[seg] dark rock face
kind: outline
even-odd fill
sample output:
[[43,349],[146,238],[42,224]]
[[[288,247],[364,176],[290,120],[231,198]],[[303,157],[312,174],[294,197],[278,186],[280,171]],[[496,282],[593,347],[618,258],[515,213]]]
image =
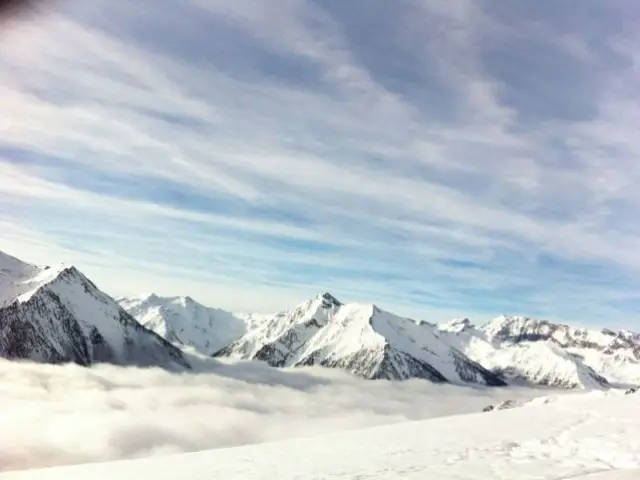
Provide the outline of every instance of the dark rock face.
[[0,309],[0,356],[10,359],[18,359],[33,360],[45,363],[56,363],[71,362],[83,365],[91,364],[90,351],[79,324],[73,316],[61,302],[58,296],[51,292],[47,292],[40,295],[36,295],[23,303],[15,302],[4,308]]
[[387,344],[384,348],[384,355],[373,377],[375,379],[384,379],[388,380],[401,379],[418,378],[428,380],[437,383],[444,383],[448,381],[440,372],[426,362],[411,356],[406,353],[393,348]]
[[[17,301],[0,308],[0,357],[35,361],[45,363],[74,363],[85,366],[97,363],[109,363],[142,366],[156,366],[175,369],[191,368],[181,351],[141,325],[73,267],[63,270],[51,283],[40,287],[27,300]],[[58,292],[73,291],[74,301],[91,304],[91,318],[81,318],[69,308]],[[116,313],[114,317],[104,313],[109,309]],[[107,330],[110,340],[104,337]]]
[[629,395],[634,394],[640,389],[640,387],[634,387],[630,388],[625,391],[625,395]]
[[[296,367],[316,365],[324,367],[342,369],[362,378],[369,379],[404,380],[412,378],[423,379],[437,383],[448,382],[447,378],[433,365],[385,342],[378,347],[356,346],[350,354],[338,354],[326,345],[313,350],[308,348],[314,336],[327,334],[324,329],[332,329],[331,325],[326,322],[327,315],[320,315],[321,321],[313,315],[309,320],[294,322],[290,328],[284,330],[273,340],[263,344],[255,351],[255,337],[242,338],[215,353],[214,356],[231,356],[256,359],[275,367],[291,366]],[[450,350],[455,364],[455,368],[463,382],[485,384],[491,386],[503,386],[507,383],[498,375],[486,369],[455,349]],[[325,295],[321,297],[321,308],[328,312],[336,312],[342,305],[332,297]],[[368,324],[373,330],[374,326],[374,317],[381,312],[374,305]],[[296,310],[296,314],[305,314]]]
[[[535,384],[541,386],[555,388],[572,389],[582,386],[578,383],[565,382],[551,371],[548,376],[537,378]],[[495,373],[505,378],[509,378],[517,382],[528,385],[529,381],[527,374],[523,372],[517,365],[495,370]],[[602,387],[607,389],[611,386],[608,380],[599,374],[592,368],[584,364],[581,366],[591,379]]]
[[470,359],[454,349],[453,352],[457,370],[461,378],[466,382],[473,383],[477,383],[475,380],[478,375],[483,379],[485,384],[489,386],[507,386],[507,384],[500,373],[490,371],[478,363]]
[[326,292],[321,295],[323,302],[323,308],[330,309],[336,308],[342,306],[343,304],[333,296]]
[[504,401],[499,403],[495,405],[489,405],[482,410],[484,412],[488,412],[516,408],[519,404],[512,400],[506,400]]
[[[386,344],[382,350],[363,348],[350,355],[337,357],[329,356],[321,349],[310,353],[300,358],[296,358],[299,350],[305,346],[306,340],[322,327],[314,320],[302,325],[297,325],[285,333],[275,341],[262,346],[252,358],[276,367],[292,366],[296,367],[318,365],[323,367],[343,369],[357,376],[368,379],[404,380],[411,378],[418,378],[440,383],[449,381],[438,370],[431,365],[404,352],[396,349]],[[467,371],[466,379],[471,383],[477,383],[476,374],[480,375],[491,386],[502,386],[507,385],[500,377],[468,359],[460,353],[456,355],[457,369]],[[243,351],[247,356],[250,348],[240,340],[215,353],[214,356],[243,355]]]

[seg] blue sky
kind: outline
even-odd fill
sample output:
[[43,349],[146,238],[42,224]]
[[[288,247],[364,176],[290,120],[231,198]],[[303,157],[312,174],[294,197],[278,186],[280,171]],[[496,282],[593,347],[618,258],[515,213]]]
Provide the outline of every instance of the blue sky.
[[463,315],[480,320],[504,313],[538,316],[584,324],[604,324],[638,328],[640,273],[640,159],[640,36],[637,32],[640,4],[632,0],[575,2],[400,0],[384,2],[329,0],[162,0],[134,7],[128,2],[70,0],[36,18],[12,26],[0,45],[0,93],[3,104],[0,143],[0,249],[36,263],[75,263],[113,296],[150,292],[191,296],[207,304],[229,309],[267,311],[284,308],[326,289],[344,300],[374,302],[395,312],[434,321]]

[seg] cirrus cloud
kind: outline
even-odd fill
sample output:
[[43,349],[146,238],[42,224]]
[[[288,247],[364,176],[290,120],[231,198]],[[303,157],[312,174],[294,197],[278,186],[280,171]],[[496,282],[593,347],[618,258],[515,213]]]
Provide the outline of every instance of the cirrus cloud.
[[187,294],[221,308],[267,310],[284,307],[323,288],[350,299],[376,301],[402,313],[437,320],[460,314],[484,317],[506,312],[541,315],[579,322],[614,323],[631,327],[640,270],[638,229],[631,220],[638,212],[639,143],[633,129],[640,118],[636,98],[639,39],[633,24],[640,12],[632,1],[564,3],[531,6],[529,2],[460,2],[399,0],[373,7],[367,2],[288,0],[268,9],[258,1],[163,0],[157,8],[102,1],[61,3],[57,10],[15,26],[0,46],[0,90],[5,115],[0,120],[0,219],[6,227],[0,246],[19,256],[43,262],[74,261],[114,296],[152,290],[167,294]]

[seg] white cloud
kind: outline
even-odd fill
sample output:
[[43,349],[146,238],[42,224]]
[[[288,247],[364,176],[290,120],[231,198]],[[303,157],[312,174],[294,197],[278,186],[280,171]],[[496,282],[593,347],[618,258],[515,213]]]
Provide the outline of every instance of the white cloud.
[[[590,260],[633,273],[640,269],[636,233],[610,214],[623,207],[635,212],[638,204],[633,181],[640,173],[634,162],[638,148],[629,129],[637,115],[626,93],[638,75],[633,72],[606,80],[597,118],[573,123],[561,120],[530,124],[522,120],[523,108],[506,99],[504,79],[489,70],[486,57],[493,47],[522,39],[558,45],[571,57],[602,70],[602,60],[579,32],[558,34],[550,29],[509,27],[472,2],[401,2],[395,10],[400,28],[383,33],[400,52],[412,52],[407,70],[431,89],[430,81],[442,86],[450,111],[426,103],[388,82],[364,57],[342,17],[307,1],[286,1],[271,9],[253,1],[168,3],[169,10],[108,4],[77,6],[16,29],[1,46],[0,92],[5,113],[0,122],[6,152],[0,151],[0,191],[5,197],[0,219],[51,239],[49,250],[54,263],[73,238],[87,265],[101,263],[99,275],[109,286],[121,283],[121,269],[132,272],[128,286],[137,290],[171,289],[166,276],[177,268],[167,261],[167,253],[182,252],[186,262],[174,289],[195,288],[209,304],[221,299],[205,291],[237,288],[233,297],[265,310],[264,298],[279,296],[278,306],[319,283],[335,282],[335,290],[360,283],[377,299],[389,286],[376,280],[383,269],[420,285],[441,293],[458,281],[481,282],[480,275],[433,265],[443,259],[479,261],[496,290],[517,282],[499,257],[515,251],[525,263],[544,250],[567,261]],[[321,265],[361,271],[361,279],[287,275],[286,261],[301,270]],[[289,79],[286,72],[261,70],[262,55],[314,70],[310,84]],[[93,230],[103,244],[112,240],[108,258],[121,258],[111,269],[99,257],[104,245],[87,245],[80,233]],[[224,59],[207,45],[248,44],[246,56]],[[297,251],[294,241],[308,241],[343,249],[336,253]],[[269,295],[256,296],[243,287],[251,276],[272,285]],[[181,57],[171,50],[174,41],[202,54],[202,61]],[[532,288],[551,288],[552,279],[537,271],[527,279]],[[202,35],[217,34],[208,24],[229,27],[232,36],[204,42]],[[223,271],[202,275],[189,260],[192,256],[209,268],[224,263]],[[166,36],[148,39],[145,27],[162,24]],[[145,259],[121,245],[149,243]],[[185,192],[208,204],[200,209],[179,199]],[[97,28],[101,14],[112,17],[113,30]],[[634,52],[623,42],[616,43],[618,53],[628,59]],[[55,215],[56,229],[41,223],[46,214]],[[91,211],[105,220],[95,227],[89,220]],[[13,253],[26,258],[33,251],[21,246]],[[21,162],[11,148],[37,161]],[[161,181],[170,185],[177,200],[164,192]],[[510,52],[525,64],[527,52]],[[48,247],[41,245],[34,254],[43,258]],[[617,159],[613,165],[608,152],[613,145]],[[23,201],[27,215],[15,214]],[[470,311],[478,299],[467,298]],[[297,284],[296,295],[285,292]],[[127,181],[127,193],[117,183]]]
[[480,389],[436,385],[421,381],[392,382],[359,380],[337,371],[303,369],[289,372],[251,363],[229,366],[208,361],[201,365],[202,373],[174,374],[156,369],[138,369],[99,365],[91,369],[74,366],[49,366],[0,360],[0,392],[2,399],[0,441],[0,471],[193,451],[313,435],[328,432],[480,410],[489,403],[516,396],[532,396],[536,392],[524,390]]

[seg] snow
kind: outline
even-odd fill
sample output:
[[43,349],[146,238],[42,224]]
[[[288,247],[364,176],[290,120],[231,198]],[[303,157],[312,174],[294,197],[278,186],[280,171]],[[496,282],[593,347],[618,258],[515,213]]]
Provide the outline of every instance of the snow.
[[487,357],[483,362],[489,369],[509,370],[509,373],[505,373],[511,380],[516,381],[524,379],[535,384],[566,388],[596,389],[608,386],[598,379],[598,375],[579,360],[573,357],[556,345],[548,341],[546,342],[529,342],[496,350],[494,354]]
[[51,281],[61,272],[64,267],[60,266],[53,268],[41,268],[24,262],[1,251],[0,252],[0,308],[12,303],[18,299],[25,301],[41,286]]
[[120,306],[136,318],[142,325],[158,334],[166,340],[179,345],[192,347],[201,353],[211,355],[246,333],[247,329],[246,321],[240,316],[220,309],[210,308],[200,304],[189,297],[161,297],[151,294],[132,298],[121,298],[117,300]]
[[525,338],[543,340],[547,339],[560,346],[580,363],[606,378],[615,386],[627,386],[640,384],[640,336],[636,333],[625,331],[618,331],[578,328],[525,317],[514,317],[500,316],[479,329],[488,341],[501,348],[505,347],[520,339]]
[[[154,295],[120,300],[120,304],[145,326],[179,346],[192,348],[205,355],[219,353],[238,359],[258,358],[277,366],[303,365],[311,363],[344,368],[364,376],[376,374],[385,357],[389,367],[400,379],[413,376],[403,354],[430,365],[450,382],[485,383],[485,374],[472,366],[471,362],[501,375],[510,382],[581,389],[619,387],[640,384],[640,343],[635,333],[581,329],[523,317],[499,317],[478,328],[468,318],[459,318],[438,326],[401,317],[383,311],[372,304],[343,304],[326,292],[289,310],[270,315],[238,314],[203,306],[187,297],[158,297]],[[384,349],[389,346],[397,350],[399,355],[390,354]]]
[[583,363],[589,366],[609,380],[612,385],[622,387],[626,387],[634,385],[640,385],[640,361],[634,357],[632,353],[627,351],[611,354],[603,354],[602,352],[583,348],[569,348],[568,351],[573,354],[582,358]]
[[640,364],[633,351],[639,346],[631,342],[627,348],[622,348],[609,353],[608,349],[617,336],[595,330],[579,329],[521,317],[509,317],[501,316],[481,327],[476,327],[466,319],[452,321],[438,327],[448,342],[485,367],[502,373],[515,382],[525,381],[540,385],[584,389],[634,385],[640,380]]
[[324,293],[288,311],[269,316],[246,317],[247,333],[224,349],[220,353],[233,358],[263,360],[274,366],[296,366],[314,364],[345,369],[364,378],[380,378],[403,379],[418,377],[455,383],[472,383],[485,384],[496,377],[443,342],[433,324],[420,323],[385,312],[371,304],[342,304],[329,294]]
[[196,361],[190,358],[194,369],[190,373],[104,364],[83,368],[73,364],[51,365],[0,360],[0,471],[119,460],[198,451],[319,435],[334,432],[443,416],[482,411],[488,405],[514,399],[519,405],[538,395],[550,395],[548,390],[521,388],[499,389],[483,387],[465,387],[414,380],[400,382],[363,380],[336,369],[309,367],[290,369],[274,369],[260,362],[230,362],[203,357]]
[[154,333],[143,328],[110,297],[100,290],[73,266],[68,267],[63,265],[53,268],[41,268],[23,262],[0,251],[0,356],[52,363],[71,361],[83,364],[104,361],[126,364],[151,365],[164,365],[170,368],[189,368],[179,349],[165,342]]
[[318,479],[421,479],[509,480],[514,479],[558,480],[562,479],[603,480],[640,478],[640,440],[637,435],[640,424],[638,412],[640,397],[601,393],[560,396],[547,403],[485,413],[460,415],[249,446],[145,459],[0,474],[1,480],[46,480],[105,479],[136,480],[140,478],[197,480],[208,478],[242,479],[275,478],[280,480],[309,478]]
[[[450,344],[443,340],[438,333],[436,328],[427,324],[419,324],[410,319],[398,317],[378,309],[373,319],[372,327],[388,340],[390,345],[410,354],[416,358],[426,361],[434,367],[450,381],[456,383],[467,383],[461,376]],[[475,382],[482,383],[481,379],[476,375]]]
[[[195,453],[0,474],[0,480],[100,478],[252,478],[381,479],[385,478],[586,479],[640,478],[639,394],[627,395],[609,388],[604,376],[617,387],[640,382],[640,336],[632,332],[581,329],[523,317],[499,317],[480,328],[464,317],[439,326],[399,317],[370,304],[342,304],[326,292],[290,310],[272,315],[236,314],[203,306],[188,297],[161,298],[153,295],[119,301],[145,325],[169,341],[196,352],[189,355],[195,373],[104,366],[81,369],[75,366],[56,367],[0,361],[0,394],[0,472],[12,465],[42,466],[77,461],[98,461],[226,447]],[[49,337],[50,344],[62,352],[70,341],[84,343],[95,328],[114,352],[114,363],[152,365],[181,360],[179,351],[129,318],[116,303],[73,267],[39,268],[0,252],[0,308],[15,316],[14,309]],[[591,390],[589,394],[547,395],[529,401],[532,391],[435,385],[414,379],[406,382],[367,382],[336,371],[274,369],[251,363],[230,364],[206,358],[221,349],[234,358],[265,358],[284,367],[317,364],[341,367],[368,378],[382,378],[384,361],[397,378],[411,378],[416,367],[405,356],[431,366],[451,383],[484,383],[486,369],[498,372],[512,382]],[[80,324],[78,339],[59,329],[64,317],[49,318],[51,312],[67,312]],[[412,421],[368,429],[340,431],[402,420]],[[462,414],[487,407],[489,397],[494,411]],[[257,445],[232,446],[261,441],[273,441]]]

